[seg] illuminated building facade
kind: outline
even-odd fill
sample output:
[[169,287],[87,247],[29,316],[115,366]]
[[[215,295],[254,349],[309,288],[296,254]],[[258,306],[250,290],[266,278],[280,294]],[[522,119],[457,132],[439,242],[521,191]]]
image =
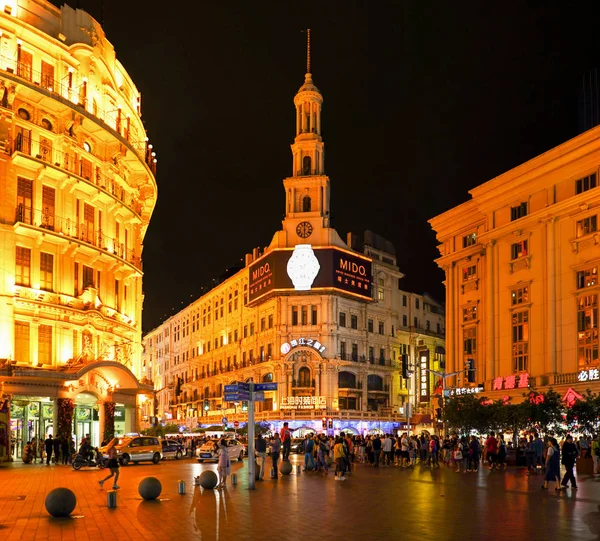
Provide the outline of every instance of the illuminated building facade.
[[[598,223],[600,192],[598,181],[600,161],[600,128],[596,127],[470,191],[472,199],[432,219],[430,223],[437,234],[441,256],[437,261],[446,274],[447,346],[449,371],[462,370],[467,359],[473,359],[476,367],[476,382],[484,384],[484,392],[491,397],[520,401],[530,389],[545,390],[551,387],[564,396],[590,388],[597,392],[600,388],[599,359],[598,306],[600,257]],[[464,387],[462,378],[456,384]]]
[[142,287],[142,242],[156,201],[155,160],[142,123],[140,94],[117,58],[100,25],[88,13],[65,6],[59,9],[44,0],[15,0],[2,2],[0,17],[0,329],[0,459],[20,458],[25,442],[49,433],[71,433],[79,440],[88,432],[97,446],[115,423],[116,432],[130,432],[139,429],[139,410],[145,393],[152,395],[152,385],[140,382]]
[[[269,246],[246,256],[245,266],[145,336],[143,362],[146,377],[155,381],[158,421],[176,423],[189,429],[222,423],[222,419],[244,422],[243,403],[223,402],[224,386],[236,382],[276,382],[278,390],[265,392],[264,402],[257,402],[257,420],[268,422],[276,429],[285,420],[296,429],[322,430],[324,418],[336,430],[343,429],[361,433],[376,428],[390,432],[400,426],[410,391],[400,373],[400,354],[426,350],[431,368],[437,367],[444,358],[444,308],[426,295],[417,295],[399,290],[401,277],[393,246],[377,235],[367,232],[362,240],[349,233],[347,244],[330,225],[330,180],[325,174],[321,118],[322,98],[308,67],[304,83],[294,98],[297,132],[292,147],[292,175],[283,181],[286,197],[285,215],[281,230],[276,232]],[[424,400],[419,404],[428,412],[429,402]]]

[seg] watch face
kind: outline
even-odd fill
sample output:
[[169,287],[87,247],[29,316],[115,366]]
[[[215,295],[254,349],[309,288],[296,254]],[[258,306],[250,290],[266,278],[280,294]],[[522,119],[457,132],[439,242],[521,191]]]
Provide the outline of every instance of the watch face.
[[301,238],[307,238],[312,234],[313,230],[313,229],[312,225],[308,222],[304,221],[304,222],[299,223],[296,229],[297,235]]

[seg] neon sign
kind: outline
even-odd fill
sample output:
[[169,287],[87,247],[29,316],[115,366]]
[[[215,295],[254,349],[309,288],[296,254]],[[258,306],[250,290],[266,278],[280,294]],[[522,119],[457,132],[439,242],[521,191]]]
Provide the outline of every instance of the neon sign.
[[291,396],[289,397],[282,397],[280,405],[280,410],[309,410],[326,409],[326,396]]
[[318,351],[319,353],[323,353],[325,351],[326,347],[322,345],[319,341],[311,338],[300,338],[296,339],[290,340],[290,343],[286,342],[281,345],[280,350],[283,355],[287,355],[292,349],[301,346],[306,346],[311,347]]
[[499,376],[501,377],[494,378],[493,383],[492,390],[506,390],[518,388],[529,388],[529,373],[523,373],[518,375],[510,375],[506,377]]
[[577,380],[581,382],[600,380],[600,369],[596,368],[592,368],[588,370],[581,370],[578,374]]

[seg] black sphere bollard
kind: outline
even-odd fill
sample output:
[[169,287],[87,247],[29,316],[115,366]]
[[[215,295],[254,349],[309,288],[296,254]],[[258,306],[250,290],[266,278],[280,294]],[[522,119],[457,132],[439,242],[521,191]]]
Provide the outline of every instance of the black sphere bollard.
[[217,486],[218,482],[218,478],[216,473],[212,470],[208,470],[203,472],[200,476],[200,484],[204,489],[209,490],[213,489]]
[[53,490],[48,494],[45,500],[45,507],[49,514],[55,517],[68,517],[76,507],[76,496],[70,489],[61,487]]
[[138,491],[141,497],[145,500],[153,500],[157,499],[160,495],[162,491],[162,486],[159,480],[154,477],[148,477],[143,479],[140,483],[138,487]]

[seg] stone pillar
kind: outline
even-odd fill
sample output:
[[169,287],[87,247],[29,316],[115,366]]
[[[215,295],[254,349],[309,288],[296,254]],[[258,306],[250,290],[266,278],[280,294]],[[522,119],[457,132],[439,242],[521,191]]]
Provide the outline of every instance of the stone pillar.
[[297,106],[296,109],[296,131],[298,136],[301,132],[301,122],[302,118],[301,113],[301,106]]
[[[446,346],[447,350],[446,361],[446,372],[453,372],[455,363],[453,346],[456,340],[457,329],[461,327],[455,322],[454,322],[452,317],[446,317]],[[454,282],[453,270],[452,265],[445,268],[446,280],[446,294],[447,314],[452,314],[454,300],[457,294],[455,290],[456,286]]]
[[[555,221],[553,217],[547,223],[547,263],[546,267],[547,271],[546,277],[547,291],[547,347],[547,354],[548,364],[546,368],[546,372],[557,373],[557,361],[556,354],[557,350],[556,343],[556,273],[555,246]],[[531,363],[531,353],[529,353],[529,371],[531,372],[532,368]],[[531,314],[528,319],[531,321]]]
[[104,401],[97,401],[98,410],[99,428],[99,432],[100,444],[105,438],[105,434],[104,436],[105,428],[105,410]]
[[53,437],[59,436],[58,417],[58,398],[54,398],[52,399],[53,409],[52,421],[53,429]]
[[319,134],[320,136],[321,130],[321,120],[320,107],[321,106],[317,105],[316,118],[316,128],[317,134]]
[[485,261],[486,270],[485,277],[484,306],[482,307],[485,311],[485,373],[485,380],[492,380],[497,373],[497,369],[495,361],[494,348],[495,336],[494,309],[494,255],[495,241],[492,240],[486,248]]

